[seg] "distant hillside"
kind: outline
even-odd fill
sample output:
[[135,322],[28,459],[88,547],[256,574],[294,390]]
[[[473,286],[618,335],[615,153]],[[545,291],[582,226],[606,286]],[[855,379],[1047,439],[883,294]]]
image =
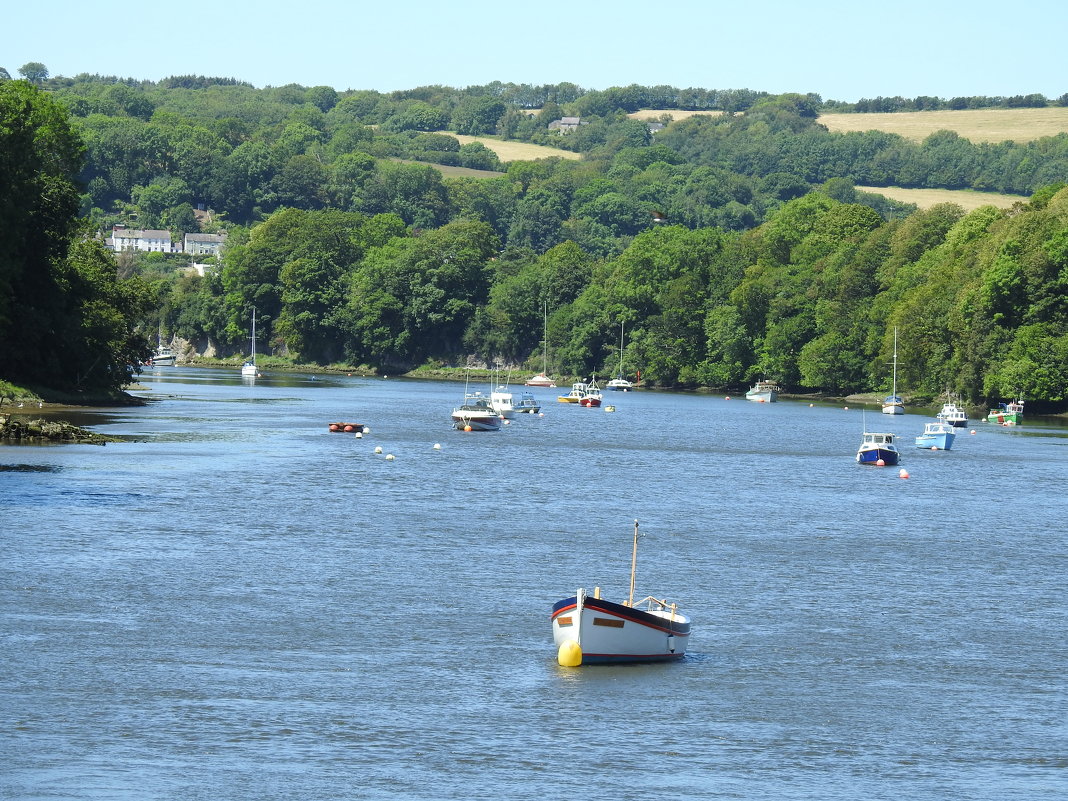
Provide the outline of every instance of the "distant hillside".
[[833,132],[865,131],[874,130],[897,134],[914,141],[921,141],[931,134],[941,130],[950,130],[974,142],[991,142],[1012,141],[1022,143],[1068,131],[1068,107],[996,109],[881,113],[820,114],[819,121]]

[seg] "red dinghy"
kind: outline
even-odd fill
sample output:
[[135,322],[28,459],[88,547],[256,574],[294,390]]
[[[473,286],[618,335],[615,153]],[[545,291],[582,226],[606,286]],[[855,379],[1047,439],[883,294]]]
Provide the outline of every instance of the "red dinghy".
[[336,433],[363,433],[367,430],[367,426],[363,424],[342,422],[329,423],[329,431]]

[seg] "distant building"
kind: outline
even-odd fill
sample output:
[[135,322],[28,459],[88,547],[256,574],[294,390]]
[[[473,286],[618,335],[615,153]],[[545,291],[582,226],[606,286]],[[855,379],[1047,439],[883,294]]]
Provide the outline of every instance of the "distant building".
[[581,125],[589,123],[582,121],[580,117],[561,117],[563,118],[550,122],[547,126],[549,130],[556,130],[562,133],[569,133],[574,131]]
[[191,255],[218,255],[226,240],[226,234],[197,234],[187,233],[184,237],[182,252]]
[[226,234],[186,234],[180,246],[172,242],[170,232],[166,230],[150,230],[134,229],[121,225],[113,226],[111,237],[105,239],[105,245],[115,252],[132,251],[170,253],[183,253],[195,256],[218,255],[226,240]]
[[166,230],[152,230],[130,229],[120,225],[113,226],[112,236],[106,240],[106,244],[115,252],[130,251],[136,251],[170,253],[175,252],[171,239],[170,232]]

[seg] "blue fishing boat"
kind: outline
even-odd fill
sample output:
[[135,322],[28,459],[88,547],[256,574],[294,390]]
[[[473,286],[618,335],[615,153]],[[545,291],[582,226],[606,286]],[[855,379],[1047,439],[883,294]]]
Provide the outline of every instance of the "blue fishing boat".
[[939,450],[950,450],[955,438],[955,433],[952,425],[946,422],[938,421],[925,424],[924,432],[915,438],[916,447],[924,449]]
[[897,465],[899,454],[894,443],[895,435],[891,433],[881,433],[863,432],[862,437],[862,442],[856,454],[856,461],[861,464],[868,464],[880,466]]

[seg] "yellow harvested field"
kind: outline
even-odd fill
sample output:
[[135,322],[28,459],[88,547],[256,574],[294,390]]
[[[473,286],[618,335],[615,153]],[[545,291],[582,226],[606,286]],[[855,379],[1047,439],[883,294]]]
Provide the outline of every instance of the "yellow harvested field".
[[969,212],[985,205],[992,205],[999,208],[1009,208],[1017,202],[1028,202],[1029,198],[1024,196],[999,194],[966,190],[916,189],[908,188],[856,186],[857,191],[883,195],[893,200],[913,204],[924,210],[942,203],[954,203]]
[[664,115],[670,115],[674,121],[682,120],[695,115],[716,116],[721,116],[724,112],[720,111],[689,111],[674,109],[661,109],[659,110],[641,110],[627,115],[629,118],[643,120],[655,120]]
[[581,159],[581,154],[574,152],[550,147],[515,141],[509,141],[477,136],[461,135],[446,131],[440,132],[452,136],[458,140],[462,145],[477,141],[496,153],[499,159],[503,162],[536,160],[556,157],[566,159]]
[[1068,131],[1068,107],[1026,109],[993,109],[889,113],[823,114],[817,120],[833,132],[865,131],[872,130],[898,134],[911,140],[920,141],[940,130],[950,130],[974,142],[996,142],[1005,141],[1026,142]]

